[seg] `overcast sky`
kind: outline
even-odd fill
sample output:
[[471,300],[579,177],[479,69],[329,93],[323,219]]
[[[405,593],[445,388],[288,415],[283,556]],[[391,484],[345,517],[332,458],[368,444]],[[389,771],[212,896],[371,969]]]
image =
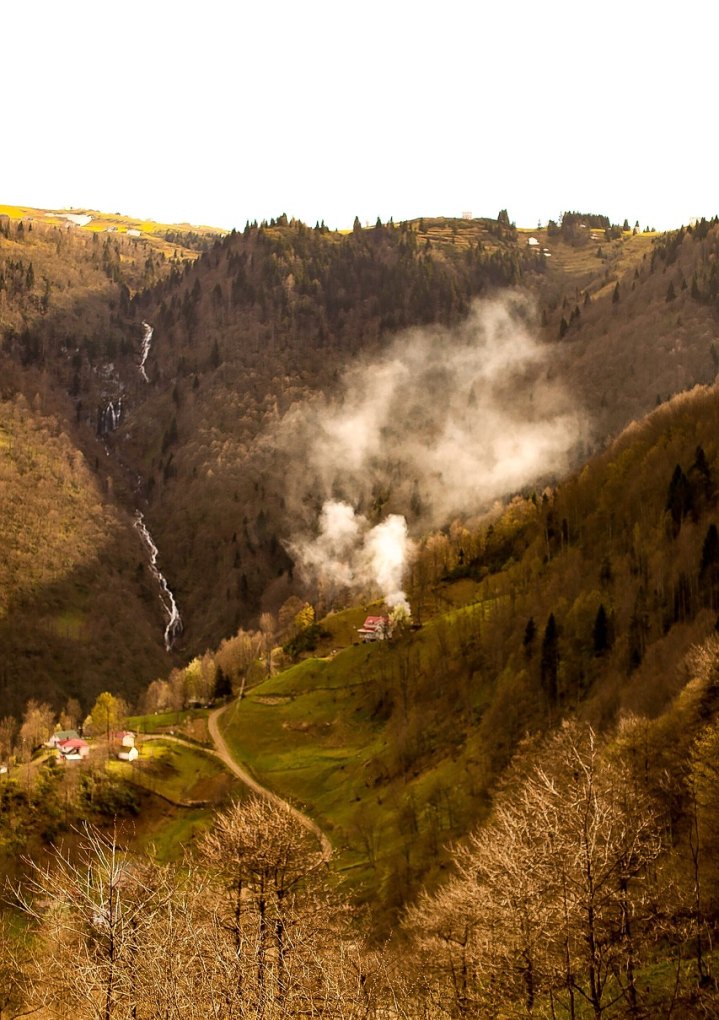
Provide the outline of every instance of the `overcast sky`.
[[543,0],[412,0],[286,2],[282,0],[126,0],[114,5],[102,0],[39,0],[27,5],[6,0],[0,12],[2,109],[0,171],[0,202],[52,208],[86,207],[173,222],[203,223],[228,228],[286,213],[312,224],[322,218],[331,227],[348,227],[353,221],[440,215],[494,215],[505,206],[518,226],[533,227],[567,209],[607,213],[612,220],[668,228],[719,212],[713,51],[719,20],[714,4],[602,0],[598,4]]

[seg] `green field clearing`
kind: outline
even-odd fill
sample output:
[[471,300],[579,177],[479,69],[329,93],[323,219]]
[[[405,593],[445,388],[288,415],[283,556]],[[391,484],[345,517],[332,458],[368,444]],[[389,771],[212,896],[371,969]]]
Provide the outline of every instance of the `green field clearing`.
[[183,805],[195,805],[199,803],[220,804],[238,792],[240,785],[215,756],[178,741],[159,738],[145,741],[139,745],[140,757],[134,762],[125,762],[115,759],[108,761],[107,768],[110,773],[155,793],[176,804]]
[[182,736],[203,744],[210,744],[206,720],[210,713],[210,709],[196,708],[169,712],[157,713],[146,715],[136,715],[127,717],[126,722],[128,729],[140,734],[168,734]]
[[[353,644],[328,659],[308,658],[253,688],[242,701],[231,704],[221,719],[221,728],[235,758],[249,767],[262,783],[306,810],[328,834],[335,848],[337,868],[354,888],[369,890],[390,881],[397,859],[408,852],[412,826],[422,826],[435,851],[450,842],[447,833],[454,822],[447,792],[466,786],[469,799],[472,784],[466,779],[473,748],[465,747],[452,756],[433,759],[430,746],[424,767],[408,772],[397,765],[396,743],[402,739],[396,720],[388,724],[380,693],[395,683],[401,660],[411,654],[414,669],[429,669],[447,627],[476,627],[482,624],[497,603],[479,603],[450,610],[431,619],[421,628],[392,643]],[[489,692],[480,685],[472,694],[479,713],[489,701]],[[478,585],[460,581],[463,595],[477,598]],[[447,598],[460,598],[459,589],[448,585]],[[391,698],[399,696],[395,685]]]

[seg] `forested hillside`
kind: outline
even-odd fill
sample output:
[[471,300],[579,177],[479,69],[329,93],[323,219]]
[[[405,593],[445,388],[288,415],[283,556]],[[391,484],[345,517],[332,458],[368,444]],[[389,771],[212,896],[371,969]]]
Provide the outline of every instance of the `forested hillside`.
[[150,321],[156,329],[147,368],[151,381],[129,438],[123,438],[122,457],[130,457],[145,480],[150,526],[169,538],[161,542],[168,570],[187,609],[185,639],[189,650],[219,639],[255,617],[261,608],[277,608],[292,590],[292,563],[282,543],[288,539],[282,464],[271,443],[264,443],[290,407],[321,391],[332,392],[344,368],[363,351],[381,351],[396,329],[416,323],[459,321],[472,297],[484,289],[516,282],[536,258],[475,225],[473,239],[449,258],[428,235],[422,242],[411,225],[381,226],[343,236],[320,227],[311,229],[282,217],[278,222],[229,235],[192,269],[172,274],[163,285],[137,296],[133,304],[137,319]]
[[[571,392],[580,426],[571,455],[578,461],[610,434],[676,391],[712,379],[715,372],[713,266],[718,227],[706,221],[667,237],[597,226],[589,215],[571,214],[568,229],[516,232],[504,211],[496,220],[433,220],[380,224],[343,234],[281,218],[218,239],[193,264],[182,248],[171,255],[145,238],[11,219],[3,220],[0,307],[3,325],[3,384],[6,397],[22,392],[30,405],[59,418],[70,440],[98,470],[107,501],[130,513],[142,508],[159,551],[161,566],[178,600],[186,630],[175,649],[177,664],[257,620],[261,610],[277,610],[291,593],[305,594],[290,547],[295,535],[304,459],[285,441],[301,412],[304,439],[320,458],[325,446],[314,441],[311,409],[318,400],[350,407],[364,367],[393,357],[393,338],[409,327],[450,330],[436,335],[436,353],[458,332],[471,335],[470,302],[519,288],[527,298],[513,306],[518,325],[546,346],[531,371],[523,370],[521,389],[506,387],[504,406],[529,404],[524,394],[542,378],[548,405]],[[405,514],[416,534],[443,522],[429,512],[430,497],[421,465],[396,464],[397,436],[375,459],[362,497],[345,486],[344,496],[378,519],[390,509]],[[468,384],[464,425],[479,435],[491,433],[482,394]],[[441,405],[455,380],[437,360],[432,370],[435,406]],[[427,434],[426,408],[418,401],[407,434]],[[355,429],[360,447],[374,430],[370,412]],[[489,499],[515,493],[522,483],[511,477]],[[481,497],[471,506],[455,505],[452,516],[482,511]],[[139,668],[145,682],[156,671],[149,659]],[[567,468],[564,454],[544,481]],[[145,321],[155,329],[144,356]],[[163,626],[157,605],[154,625]]]
[[152,675],[169,667],[162,640],[162,613],[141,540],[133,526],[137,478],[109,454],[103,438],[115,422],[119,423],[128,388],[118,364],[137,360],[142,332],[127,328],[128,289],[152,282],[193,253],[181,248],[170,259],[151,240],[80,230],[67,224],[41,222],[37,217],[0,217],[0,431],[2,446],[0,501],[3,552],[0,558],[2,711],[20,715],[27,697],[39,691],[59,709],[68,697],[78,697],[86,708],[116,674],[131,698]]
[[137,696],[149,670],[160,672],[169,668],[162,644],[156,591],[143,560],[142,548],[130,517],[112,499],[112,480],[91,464],[65,431],[66,425],[58,416],[42,414],[40,398],[33,408],[20,393],[14,399],[0,400],[0,506],[2,510],[2,553],[0,557],[0,718],[10,713],[20,717],[27,697],[39,695],[59,708],[70,696],[88,707],[102,688],[117,677],[128,698]]
[[[149,512],[154,529],[171,531],[172,541],[161,543],[188,610],[186,639],[194,650],[232,630],[262,608],[275,609],[292,589],[292,566],[284,547],[292,531],[286,515],[287,477],[303,467],[295,458],[289,467],[278,458],[276,431],[318,389],[348,402],[356,395],[347,388],[346,369],[385,357],[395,331],[418,324],[457,326],[468,313],[471,298],[519,284],[537,303],[525,311],[531,331],[553,345],[545,363],[546,376],[568,387],[588,416],[578,457],[679,389],[714,379],[714,308],[709,295],[682,286],[677,258],[668,263],[666,251],[680,252],[685,279],[708,272],[717,229],[707,224],[671,242],[632,232],[595,242],[538,235],[551,249],[551,258],[527,246],[527,234],[516,235],[499,221],[444,222],[420,221],[338,235],[281,220],[226,237],[207,257],[136,300],[136,316],[152,321],[157,331],[149,366],[153,386],[139,415],[147,424],[127,441],[153,494]],[[392,483],[408,492],[394,507],[411,517],[414,475]],[[377,506],[387,506],[388,471],[381,468]],[[369,419],[356,426],[357,445],[362,446],[374,425]],[[486,430],[480,398],[474,412],[474,430]],[[198,562],[215,565],[209,575],[195,577]],[[674,272],[675,299],[665,299]],[[209,535],[223,536],[213,548]]]

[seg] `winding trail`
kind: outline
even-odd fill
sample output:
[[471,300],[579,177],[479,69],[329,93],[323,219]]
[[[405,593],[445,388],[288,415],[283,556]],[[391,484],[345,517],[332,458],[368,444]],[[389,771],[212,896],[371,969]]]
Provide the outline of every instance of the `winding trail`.
[[231,754],[223,736],[220,731],[218,721],[220,715],[228,706],[221,706],[211,712],[207,720],[209,733],[215,745],[216,754],[225,765],[232,772],[247,786],[254,792],[287,811],[308,831],[318,839],[321,845],[323,861],[328,861],[332,854],[332,846],[327,836],[313,820],[290,803],[260,784],[253,776],[238,764]]

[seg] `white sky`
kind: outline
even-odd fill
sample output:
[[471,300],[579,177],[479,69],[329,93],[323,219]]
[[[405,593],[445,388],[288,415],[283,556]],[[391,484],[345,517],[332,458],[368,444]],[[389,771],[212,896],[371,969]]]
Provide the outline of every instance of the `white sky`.
[[354,4],[341,0],[120,0],[37,0],[0,2],[0,83],[3,99],[0,123],[0,202],[58,208],[87,207],[174,222],[204,223],[228,228],[287,212],[313,225],[318,218],[341,229],[354,221],[439,215],[492,215],[505,207],[517,225],[532,227],[568,209],[606,213],[613,220],[667,228],[719,212],[715,49],[719,7],[703,2],[540,0],[366,0]]

